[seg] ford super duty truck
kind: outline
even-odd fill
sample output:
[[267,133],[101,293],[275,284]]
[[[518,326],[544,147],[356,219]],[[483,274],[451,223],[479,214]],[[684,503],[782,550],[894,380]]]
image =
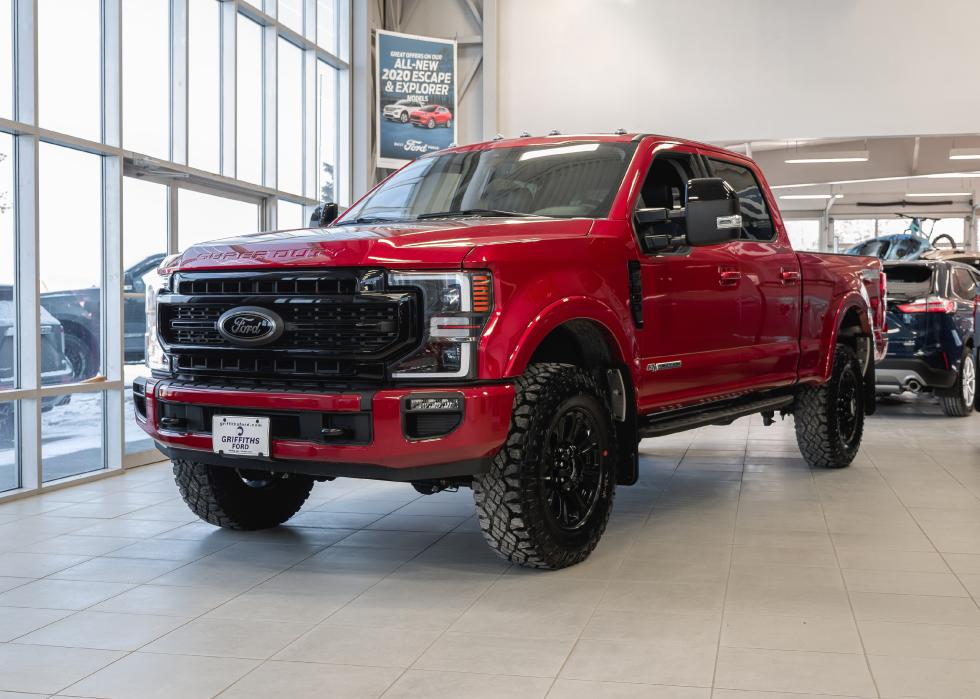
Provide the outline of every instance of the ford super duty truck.
[[610,515],[615,488],[638,481],[638,440],[761,414],[767,425],[778,415],[793,414],[800,451],[813,467],[840,468],[852,462],[861,442],[864,417],[874,409],[874,363],[884,356],[885,277],[876,258],[794,252],[772,194],[754,161],[712,146],[651,135],[616,134],[498,140],[428,154],[395,172],[338,218],[335,204],[319,207],[309,229],[257,234],[197,245],[164,261],[147,292],[148,360],[153,376],[134,383],[138,421],[173,462],[177,483],[192,511],[222,528],[255,529],[279,525],[299,510],[316,481],[353,477],[411,482],[422,493],[472,486],[482,531],[497,553],[520,565],[555,569],[584,560],[598,543]]

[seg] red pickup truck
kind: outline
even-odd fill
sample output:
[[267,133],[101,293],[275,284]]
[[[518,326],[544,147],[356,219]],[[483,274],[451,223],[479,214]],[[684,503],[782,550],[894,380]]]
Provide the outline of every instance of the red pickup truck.
[[163,263],[148,295],[148,359],[153,377],[134,384],[138,421],[172,460],[178,485],[192,511],[223,528],[255,529],[279,525],[299,510],[315,482],[350,476],[410,482],[422,493],[472,486],[482,531],[497,553],[520,565],[555,569],[582,561],[594,549],[609,519],[615,487],[637,482],[639,440],[759,413],[769,425],[776,414],[793,414],[801,453],[814,467],[845,467],[859,449],[865,415],[874,410],[874,362],[884,357],[884,276],[875,258],[794,252],[763,174],[750,159],[712,146],[653,135],[616,134],[498,140],[428,154],[397,171],[338,218],[335,204],[319,208],[309,229],[257,234],[197,245]]

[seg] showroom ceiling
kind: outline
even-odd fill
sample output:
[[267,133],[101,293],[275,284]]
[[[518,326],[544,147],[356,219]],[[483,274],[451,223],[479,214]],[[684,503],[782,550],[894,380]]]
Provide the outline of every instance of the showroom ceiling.
[[834,214],[887,215],[895,213],[968,214],[980,188],[980,136],[974,134],[953,136],[918,136],[841,140],[761,141],[719,144],[738,152],[749,152],[762,168],[780,200],[780,208],[788,212],[823,211],[829,203]]

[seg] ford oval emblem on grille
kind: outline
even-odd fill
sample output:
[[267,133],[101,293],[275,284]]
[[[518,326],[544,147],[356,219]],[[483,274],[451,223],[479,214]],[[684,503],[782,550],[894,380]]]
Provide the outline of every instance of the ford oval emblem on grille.
[[239,306],[231,309],[222,314],[217,320],[216,325],[218,332],[231,343],[243,346],[259,346],[273,342],[282,335],[284,328],[284,320],[273,311],[258,307],[246,306]]

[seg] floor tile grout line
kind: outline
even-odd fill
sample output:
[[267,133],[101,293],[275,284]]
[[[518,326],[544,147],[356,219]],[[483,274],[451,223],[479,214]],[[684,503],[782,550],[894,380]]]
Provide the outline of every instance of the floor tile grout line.
[[[824,504],[823,493],[817,482],[815,472],[811,467],[811,474],[817,494],[821,512],[837,565],[838,574],[841,580],[851,614],[851,619],[861,645],[862,653],[866,667],[877,697],[881,697],[878,681],[873,670],[861,628],[857,618],[847,581],[842,568],[836,541],[832,533]],[[872,460],[872,466],[877,469]]]
[[[944,552],[939,549],[935,542],[912,512],[899,495],[873,458],[869,454],[869,460],[882,479],[898,500],[908,515],[915,524],[918,529],[930,544],[943,561],[950,573],[956,580],[966,593],[966,595],[973,603],[974,607],[980,610],[980,601],[973,595],[955,570],[950,564],[946,557]],[[950,472],[941,464],[933,459],[927,454],[931,460],[948,473]],[[968,492],[970,492],[962,483],[951,474],[948,474]]]
[[728,572],[726,578],[722,600],[722,605],[715,649],[715,657],[713,665],[710,691],[710,695],[714,697],[717,681],[717,673],[721,652],[729,590],[734,566],[735,552],[735,545],[739,516],[742,504],[742,487],[744,480],[744,467],[748,452],[748,447],[751,423],[752,418],[746,419],[747,425],[742,460],[742,468],[739,480],[738,496],[736,501],[735,516],[731,534]]
[[[60,693],[74,685],[79,683],[97,673],[107,669],[136,653],[141,652],[143,648],[161,638],[164,636],[174,632],[201,618],[214,609],[208,609],[200,614],[190,618],[184,623],[178,626],[164,634],[144,644],[135,650],[129,651],[114,651],[125,653],[121,657],[85,676],[80,678],[60,690],[55,694]],[[272,575],[268,578],[266,578],[258,582],[254,585],[233,596],[221,604],[225,604],[230,601],[237,598],[246,593],[286,571],[291,569],[326,549],[336,545],[336,544],[353,535],[354,531],[352,533],[329,545],[321,547],[317,550],[312,552],[306,557]],[[89,606],[79,610],[75,610],[75,612],[86,611],[94,606],[115,598],[134,588],[144,585],[152,584],[152,581],[160,578],[169,573],[186,567],[192,563],[198,562],[218,552],[214,552],[201,558],[189,562],[185,562],[185,564],[154,578],[146,582],[133,584],[133,587],[111,596],[103,600],[96,602]],[[222,551],[233,546],[237,543],[247,543],[245,542],[235,542],[218,551]],[[166,531],[171,531],[186,525],[182,525]],[[261,666],[265,661],[259,661],[259,666]],[[228,687],[226,687],[221,691],[225,691]],[[256,660],[254,659],[244,659],[247,660]],[[54,572],[50,575],[56,574]],[[209,657],[208,655],[203,657]],[[221,657],[227,657],[226,655]]]

